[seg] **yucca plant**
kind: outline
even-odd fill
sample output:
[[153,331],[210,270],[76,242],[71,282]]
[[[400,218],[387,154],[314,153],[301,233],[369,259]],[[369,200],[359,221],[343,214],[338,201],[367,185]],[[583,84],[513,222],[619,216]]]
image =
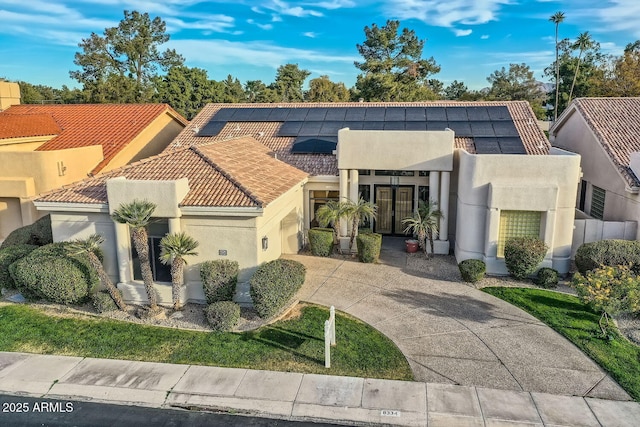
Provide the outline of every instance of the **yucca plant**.
[[344,202],[344,208],[345,216],[350,219],[352,227],[351,230],[349,244],[349,251],[351,252],[358,228],[360,223],[366,220],[372,221],[376,217],[377,211],[377,207],[373,203],[365,201],[365,200],[361,198],[356,202],[350,201]]
[[320,226],[321,227],[325,227],[330,224],[332,226],[334,234],[334,245],[339,245],[340,227],[340,220],[346,216],[346,203],[335,200],[330,200],[322,206],[316,211],[316,218]]
[[113,212],[112,217],[116,222],[127,224],[129,227],[134,245],[139,258],[142,277],[149,302],[150,310],[155,312],[158,309],[156,292],[153,286],[153,275],[150,262],[149,252],[147,227],[150,221],[156,205],[148,200],[136,200],[131,202],[122,204]]
[[97,255],[101,249],[101,246],[104,242],[104,237],[98,234],[93,234],[84,239],[77,239],[67,246],[67,251],[72,255],[86,253],[90,263],[97,273],[100,279],[108,291],[110,295],[120,310],[126,311],[126,305],[123,300],[120,293],[107,274],[102,263]]
[[442,213],[437,207],[437,204],[430,200],[426,202],[421,201],[417,210],[412,217],[405,218],[401,221],[406,227],[404,230],[405,234],[411,232],[417,236],[420,248],[427,254],[426,241],[428,239],[430,244],[431,254],[434,255],[434,250],[433,235],[438,232],[440,219],[444,217]]
[[179,311],[182,307],[180,300],[180,289],[184,282],[184,267],[186,264],[185,256],[194,256],[198,254],[195,250],[199,244],[195,239],[183,232],[174,233],[168,234],[161,239],[160,244],[161,251],[160,258],[161,262],[166,265],[171,264],[172,291],[173,309]]

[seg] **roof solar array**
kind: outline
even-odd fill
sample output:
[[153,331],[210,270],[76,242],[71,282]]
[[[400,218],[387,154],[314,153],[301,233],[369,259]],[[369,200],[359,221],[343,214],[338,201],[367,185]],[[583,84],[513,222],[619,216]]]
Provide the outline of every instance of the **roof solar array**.
[[398,130],[421,131],[429,130],[440,131],[448,128],[454,131],[457,137],[473,138],[478,154],[525,154],[526,152],[519,134],[506,106],[402,107],[305,107],[301,108],[283,107],[240,108],[232,107],[221,108],[203,128],[198,132],[198,136],[217,136],[228,122],[283,122],[276,135],[280,137],[296,137],[291,153],[319,153],[330,154],[336,147],[338,130],[345,128],[356,130]]

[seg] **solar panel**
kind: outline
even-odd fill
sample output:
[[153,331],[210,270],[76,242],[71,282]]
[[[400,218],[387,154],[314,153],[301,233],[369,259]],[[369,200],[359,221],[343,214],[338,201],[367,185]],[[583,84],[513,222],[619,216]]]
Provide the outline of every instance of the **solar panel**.
[[491,106],[486,108],[492,121],[507,120],[511,120],[512,119],[507,107],[505,106]]
[[304,121],[298,135],[301,136],[318,136],[320,132],[323,122],[315,121]]
[[208,123],[201,129],[198,132],[196,136],[202,137],[211,136],[217,136],[227,123],[226,121],[213,121],[213,120]]
[[405,130],[410,131],[426,131],[427,127],[427,123],[425,121],[419,122],[421,121],[409,121],[405,122]]
[[386,107],[385,119],[383,119],[387,122],[405,122],[405,108],[401,107]]
[[291,109],[289,108],[272,108],[271,110],[270,108],[270,113],[268,119],[268,121],[277,122],[283,122],[287,120]]
[[303,122],[297,122],[290,121],[283,123],[280,127],[278,131],[277,136],[286,137],[294,137],[298,135],[302,126]]
[[477,154],[501,154],[501,150],[496,138],[474,138],[474,142]]
[[455,121],[467,121],[468,119],[467,112],[465,107],[447,107],[445,110],[448,122]]
[[466,107],[468,119],[471,121],[489,121],[490,119],[488,112],[486,107]]
[[254,110],[254,108],[238,108],[234,109],[236,110],[233,116],[232,121],[251,121],[250,118]]
[[427,130],[432,131],[441,131],[446,130],[444,129],[448,127],[448,122],[444,121],[429,121],[425,124],[427,125]]
[[380,121],[373,121],[369,122],[363,122],[363,126],[362,129],[365,130],[384,130],[384,122]]
[[340,121],[326,121],[322,123],[320,131],[318,135],[323,136],[337,136],[338,130],[344,127],[344,122]]
[[514,123],[510,121],[497,121],[492,123],[496,136],[501,137],[519,137],[519,134],[516,128]]
[[227,121],[231,119],[235,113],[236,109],[238,108],[221,108],[221,109],[217,111],[215,115],[213,117],[214,120],[219,121]]
[[308,112],[308,108],[292,108],[287,119],[287,120],[294,121],[304,121],[306,118]]
[[426,114],[427,120],[432,121],[446,121],[447,119],[445,109],[444,107],[428,107],[424,110],[426,110]]
[[405,109],[406,119],[407,122],[412,121],[426,121],[425,107],[409,107]]
[[384,121],[385,115],[385,109],[380,107],[370,107],[366,109],[366,114],[364,120],[367,121],[380,122]]
[[296,154],[332,154],[337,145],[337,138],[315,138],[299,137],[294,142],[291,149],[291,153]]
[[405,130],[405,122],[403,121],[388,121],[384,122],[384,130]]
[[250,117],[250,121],[257,121],[262,122],[269,121],[269,117],[271,112],[271,108],[255,108],[251,114]]
[[491,137],[496,136],[491,122],[469,122],[471,126],[471,132],[474,137]]
[[365,117],[366,111],[367,109],[364,107],[355,107],[347,109],[345,116],[345,121],[363,121]]
[[351,130],[362,130],[363,128],[363,122],[361,121],[345,121],[344,123],[344,127],[346,127],[350,129]]
[[310,121],[321,121],[325,120],[325,117],[327,113],[327,108],[309,108],[309,110],[305,120]]
[[328,108],[326,113],[325,120],[336,121],[344,121],[347,110],[347,108],[343,108],[341,107],[339,108]]
[[454,131],[456,137],[471,137],[473,136],[469,122],[457,121],[452,122],[448,122],[448,127]]
[[500,146],[501,152],[504,154],[526,154],[526,150],[520,138],[498,138],[498,142]]

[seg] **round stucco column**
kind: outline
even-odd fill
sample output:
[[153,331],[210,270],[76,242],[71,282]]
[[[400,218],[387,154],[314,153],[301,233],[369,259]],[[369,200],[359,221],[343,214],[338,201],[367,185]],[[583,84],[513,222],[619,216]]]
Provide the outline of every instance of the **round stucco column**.
[[349,199],[353,202],[357,203],[359,199],[359,194],[358,190],[359,186],[359,175],[358,170],[349,170],[350,178]]
[[[429,176],[429,199],[436,204],[437,207],[440,207],[440,201],[439,197],[440,187],[440,171],[430,171]],[[433,233],[433,239],[436,240],[438,239],[438,233]]]
[[[349,182],[348,177],[348,170],[342,168],[339,172],[339,192],[340,202],[346,201],[348,198],[348,186]],[[340,222],[340,236],[347,236],[347,222],[344,218]]]
[[448,240],[448,224],[450,183],[450,172],[443,171],[441,174],[441,181],[440,185],[441,189],[440,196],[440,209],[442,213],[442,216],[440,220],[439,233],[439,239],[444,241]]
[[181,227],[180,218],[168,218],[168,225],[169,233],[178,233],[181,231]]
[[117,222],[114,222],[116,245],[116,253],[118,265],[118,278],[120,283],[127,283],[132,281],[132,268],[130,256],[130,237],[128,225]]

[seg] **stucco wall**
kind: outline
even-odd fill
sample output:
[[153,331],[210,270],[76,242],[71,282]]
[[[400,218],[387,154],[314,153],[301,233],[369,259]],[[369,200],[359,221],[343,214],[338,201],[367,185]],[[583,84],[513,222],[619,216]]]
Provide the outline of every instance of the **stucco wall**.
[[458,262],[470,258],[483,259],[487,264],[487,272],[494,274],[507,274],[504,259],[497,257],[497,246],[500,215],[500,210],[542,211],[541,237],[550,248],[543,265],[550,266],[562,273],[568,272],[570,262],[575,202],[578,181],[580,156],[572,154],[539,156],[499,155],[473,155],[458,149],[459,158],[456,237],[455,252]]
[[[625,182],[589,127],[580,114],[575,112],[556,129],[552,129],[550,140],[554,146],[580,154],[583,180],[588,182],[585,201],[585,209],[589,214],[591,203],[591,186],[595,185],[606,190],[605,207],[603,217],[604,221],[640,221],[640,195],[626,191]],[[635,237],[640,239],[640,233]]]

